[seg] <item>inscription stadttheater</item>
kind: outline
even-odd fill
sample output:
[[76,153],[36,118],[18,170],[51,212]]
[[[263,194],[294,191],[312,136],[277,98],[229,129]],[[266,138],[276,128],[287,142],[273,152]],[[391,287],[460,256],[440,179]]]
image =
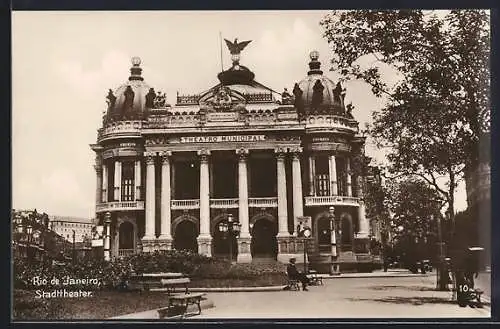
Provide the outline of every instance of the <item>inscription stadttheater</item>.
[[231,142],[247,142],[266,141],[266,135],[233,135],[231,136],[200,136],[184,137],[180,137],[180,143],[210,143]]

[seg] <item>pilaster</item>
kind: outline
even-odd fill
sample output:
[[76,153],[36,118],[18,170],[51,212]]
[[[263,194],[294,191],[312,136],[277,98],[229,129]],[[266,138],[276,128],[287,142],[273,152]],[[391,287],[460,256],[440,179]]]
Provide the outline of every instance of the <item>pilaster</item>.
[[287,202],[286,178],[285,165],[285,157],[287,150],[286,148],[276,148],[275,150],[277,161],[277,181],[278,189],[277,187],[278,207],[278,237],[289,237],[288,225]]
[[200,254],[211,256],[211,246],[212,238],[210,234],[210,210],[209,197],[210,199],[209,190],[209,161],[210,151],[205,149],[197,151],[200,161],[200,234],[197,239],[198,241],[198,249]]
[[300,156],[302,152],[302,147],[296,147],[291,150],[292,154],[292,173],[293,195],[293,213],[294,223],[293,228],[295,237],[297,234],[296,229],[298,222],[298,218],[303,216],[303,204],[302,181],[302,177],[300,160]]
[[171,227],[171,203],[170,162],[170,158],[172,154],[170,151],[165,151],[160,154],[162,161],[161,196],[161,230],[159,238],[161,247],[160,250],[163,247],[170,249],[172,244]]
[[145,235],[143,238],[143,249],[149,249],[149,241],[155,240],[155,164],[154,162],[156,154],[153,152],[145,152],[144,155],[146,159],[146,192],[145,209],[146,207],[145,216]]

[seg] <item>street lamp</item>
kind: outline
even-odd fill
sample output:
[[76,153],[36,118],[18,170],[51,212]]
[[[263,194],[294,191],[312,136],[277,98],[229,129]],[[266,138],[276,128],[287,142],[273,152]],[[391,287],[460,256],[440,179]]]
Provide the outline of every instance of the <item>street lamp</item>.
[[241,227],[241,223],[234,219],[233,214],[229,213],[226,221],[222,221],[218,224],[218,228],[219,230],[223,235],[225,239],[228,239],[229,245],[229,260],[231,264],[232,262],[232,256],[233,250],[232,252],[233,237],[235,238],[239,236],[240,231]]
[[[438,214],[437,219],[437,228],[438,240],[437,244],[438,250],[438,268],[436,272],[437,278],[436,289],[440,291],[447,291],[447,282],[448,276],[445,270],[444,244],[442,240],[442,236],[441,219]],[[435,215],[431,215],[431,223],[433,220]]]
[[332,206],[330,206],[329,209],[330,230],[331,236],[331,267],[330,271],[332,275],[336,275],[340,274],[338,264],[334,263],[337,261],[338,257],[338,248],[336,238],[337,240],[337,228],[335,216],[335,208]]
[[72,234],[73,242],[73,255],[72,253],[73,259],[73,263],[75,263],[76,256],[75,241],[75,235],[76,233],[74,229],[72,230],[73,236]]
[[31,242],[33,231],[32,225],[30,224],[29,223],[26,227],[27,239],[27,254],[28,262],[32,262],[31,261],[32,256],[30,251],[31,247]]

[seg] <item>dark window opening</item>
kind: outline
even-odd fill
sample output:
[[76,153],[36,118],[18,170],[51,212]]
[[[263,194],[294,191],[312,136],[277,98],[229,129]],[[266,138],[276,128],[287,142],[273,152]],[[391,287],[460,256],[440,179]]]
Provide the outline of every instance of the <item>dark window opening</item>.
[[135,162],[122,162],[122,168],[121,201],[134,201],[134,179],[135,171],[134,173],[135,166]]

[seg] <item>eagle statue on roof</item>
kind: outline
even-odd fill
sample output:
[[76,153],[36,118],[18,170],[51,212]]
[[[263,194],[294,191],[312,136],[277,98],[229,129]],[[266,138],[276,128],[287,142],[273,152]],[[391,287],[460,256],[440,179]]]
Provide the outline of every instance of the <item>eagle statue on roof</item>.
[[224,39],[230,52],[230,54],[240,54],[241,52],[252,40],[240,42],[239,43],[237,38],[235,38],[234,42],[232,42],[226,39]]

